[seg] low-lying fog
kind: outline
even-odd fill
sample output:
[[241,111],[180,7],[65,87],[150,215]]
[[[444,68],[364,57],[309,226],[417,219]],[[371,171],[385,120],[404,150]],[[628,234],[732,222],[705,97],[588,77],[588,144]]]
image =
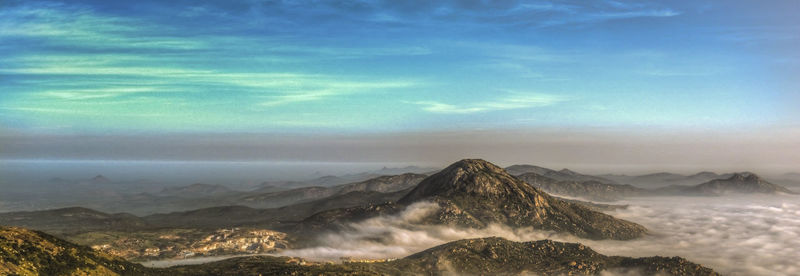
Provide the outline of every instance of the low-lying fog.
[[397,216],[371,219],[350,225],[350,230],[321,236],[318,241],[325,246],[285,251],[280,255],[299,256],[314,259],[336,260],[343,256],[370,258],[399,258],[450,241],[467,238],[499,236],[518,241],[537,240],[547,238],[562,241],[579,242],[590,246],[602,254],[640,257],[645,256],[681,256],[727,275],[798,275],[800,271],[800,215],[800,196],[787,196],[760,195],[755,196],[697,197],[650,197],[629,199],[619,203],[630,204],[629,208],[610,212],[614,216],[639,223],[650,229],[650,236],[630,241],[592,241],[554,233],[529,229],[516,229],[495,225],[483,230],[457,229],[439,226],[417,226],[412,223],[438,207],[431,203],[420,203],[413,205]]

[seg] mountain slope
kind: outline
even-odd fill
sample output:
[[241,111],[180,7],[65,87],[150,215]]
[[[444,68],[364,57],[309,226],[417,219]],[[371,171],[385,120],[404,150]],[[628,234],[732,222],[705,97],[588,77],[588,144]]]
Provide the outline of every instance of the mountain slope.
[[580,237],[595,239],[630,239],[642,236],[647,229],[635,223],[617,219],[605,214],[593,211],[588,208],[556,199],[508,174],[500,167],[480,159],[466,159],[455,163],[443,170],[425,179],[397,203],[407,205],[415,202],[430,201],[438,203],[441,209],[423,221],[428,223],[453,225],[471,227],[483,227],[491,223],[499,223],[515,227],[532,227],[540,229],[571,233]]
[[0,226],[0,275],[7,275],[11,274],[18,275],[141,275],[147,272],[146,268],[138,264],[133,264],[122,259],[103,254],[86,247],[75,245],[41,232],[14,227],[8,227]]

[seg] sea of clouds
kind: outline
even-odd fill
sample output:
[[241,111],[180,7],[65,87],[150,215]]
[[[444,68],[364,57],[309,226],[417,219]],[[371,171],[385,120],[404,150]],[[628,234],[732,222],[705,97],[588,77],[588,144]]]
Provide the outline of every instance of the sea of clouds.
[[800,197],[785,195],[760,195],[754,196],[696,197],[649,197],[629,199],[619,203],[628,204],[629,208],[613,211],[608,214],[644,225],[650,230],[649,236],[631,241],[597,241],[581,239],[568,235],[526,228],[514,229],[500,225],[492,225],[484,229],[466,229],[416,224],[421,218],[439,208],[435,203],[423,202],[412,205],[398,215],[374,218],[349,225],[348,230],[321,235],[318,239],[320,246],[284,251],[280,255],[297,256],[319,260],[337,260],[341,257],[368,258],[400,258],[447,242],[461,239],[496,236],[518,241],[548,239],[586,244],[602,254],[638,257],[649,256],[681,256],[714,269],[726,275],[800,275]]

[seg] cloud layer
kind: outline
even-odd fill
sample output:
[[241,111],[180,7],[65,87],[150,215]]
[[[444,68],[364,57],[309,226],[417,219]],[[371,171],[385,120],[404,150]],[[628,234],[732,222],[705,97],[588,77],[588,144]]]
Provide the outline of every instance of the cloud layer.
[[680,256],[712,268],[725,275],[795,275],[800,272],[800,250],[800,198],[793,196],[735,196],[710,198],[661,197],[634,199],[623,203],[632,205],[627,209],[611,212],[615,216],[642,224],[650,229],[650,236],[630,241],[597,241],[580,239],[567,235],[529,229],[512,229],[498,225],[492,225],[485,229],[459,229],[440,226],[421,226],[413,223],[424,215],[439,207],[432,203],[416,203],[397,216],[375,218],[351,224],[348,231],[327,234],[319,238],[320,246],[286,251],[281,254],[325,260],[336,260],[343,256],[366,258],[399,258],[449,241],[479,237],[498,236],[517,241],[549,239],[586,244],[602,254],[639,257],[652,256]]

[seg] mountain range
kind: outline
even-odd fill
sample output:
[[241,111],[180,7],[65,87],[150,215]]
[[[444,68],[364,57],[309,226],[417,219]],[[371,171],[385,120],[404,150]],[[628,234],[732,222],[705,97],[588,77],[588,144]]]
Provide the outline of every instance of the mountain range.
[[[535,173],[531,172],[516,176],[525,182],[546,192],[561,196],[576,197],[597,201],[613,201],[634,196],[719,196],[729,194],[795,194],[792,190],[765,180],[757,175],[749,172],[718,175],[722,179],[714,179],[695,185],[673,185],[657,188],[642,188],[627,184],[621,184],[605,183],[592,180],[584,181],[560,181]],[[711,177],[710,174],[703,178]]]
[[[625,207],[582,202],[571,197],[581,197],[593,200],[614,200],[630,196],[668,196],[677,195],[718,196],[733,193],[793,193],[789,189],[769,182],[752,173],[734,173],[723,179],[713,179],[697,185],[672,185],[656,189],[646,189],[568,170],[557,171],[530,165],[517,165],[504,169],[482,159],[464,159],[432,174],[405,173],[398,175],[385,175],[346,184],[292,188],[273,187],[244,192],[218,185],[197,183],[188,186],[167,188],[155,195],[145,193],[126,198],[127,204],[153,202],[176,204],[195,201],[210,207],[140,216],[127,213],[106,213],[82,207],[74,207],[49,210],[0,213],[0,225],[13,225],[47,232],[56,236],[18,228],[4,228],[3,254],[26,254],[19,248],[56,254],[48,257],[35,252],[28,266],[23,259],[9,257],[0,262],[0,270],[42,273],[38,268],[60,263],[59,258],[74,258],[77,267],[55,266],[57,271],[75,270],[78,274],[87,271],[81,264],[96,264],[89,273],[111,273],[139,275],[206,275],[214,271],[220,274],[285,272],[310,273],[345,273],[402,275],[445,271],[474,274],[516,274],[525,271],[541,274],[595,273],[631,269],[649,274],[660,272],[681,275],[715,275],[712,271],[679,258],[632,258],[603,256],[582,245],[543,241],[521,243],[495,238],[456,241],[397,260],[363,263],[348,261],[340,265],[320,264],[289,257],[262,257],[240,258],[205,264],[160,270],[141,267],[82,247],[69,251],[72,257],[57,255],[47,243],[58,243],[61,248],[71,248],[61,238],[100,248],[107,252],[126,252],[128,258],[151,258],[155,256],[177,256],[195,245],[203,245],[199,252],[214,254],[213,248],[234,243],[243,248],[258,246],[271,250],[320,245],[314,236],[347,229],[351,223],[382,216],[391,217],[423,205],[433,207],[421,214],[414,224],[479,229],[496,224],[515,228],[528,227],[591,239],[629,240],[645,236],[648,230],[633,222],[618,219],[598,211]],[[260,251],[232,249],[225,254],[241,254]],[[708,173],[697,175],[694,179],[722,176]],[[176,234],[192,238],[175,239]],[[570,198],[564,200],[549,193]],[[244,232],[234,235],[241,226]],[[199,240],[214,237],[212,242]],[[244,242],[258,238],[256,243]]]

